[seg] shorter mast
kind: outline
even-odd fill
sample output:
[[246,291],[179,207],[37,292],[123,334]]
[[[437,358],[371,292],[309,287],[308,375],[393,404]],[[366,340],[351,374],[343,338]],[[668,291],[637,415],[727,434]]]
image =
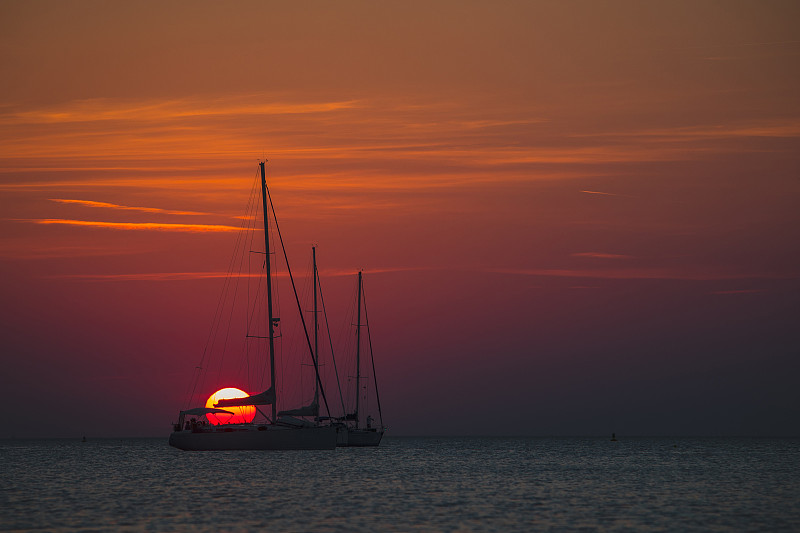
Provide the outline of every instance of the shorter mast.
[[[318,330],[319,329],[318,322],[317,290],[318,278],[318,273],[316,261],[316,247],[312,246],[313,279],[313,303],[314,325],[314,349],[315,359],[314,361],[315,367],[319,365]],[[319,381],[316,377],[318,373],[318,368],[315,368],[315,392],[314,396],[313,405],[318,405],[319,385]]]
[[356,381],[356,397],[355,420],[355,428],[359,429],[359,400],[361,392],[360,385],[360,355],[361,311],[361,300],[362,278],[362,272],[358,271],[358,285],[357,308],[356,361],[357,370]]

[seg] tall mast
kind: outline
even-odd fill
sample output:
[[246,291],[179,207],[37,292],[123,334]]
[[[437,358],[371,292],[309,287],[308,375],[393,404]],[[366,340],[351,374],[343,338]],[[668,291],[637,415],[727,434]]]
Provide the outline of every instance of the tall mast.
[[356,380],[356,406],[355,413],[356,423],[355,425],[357,430],[359,426],[359,409],[360,387],[360,350],[361,316],[361,301],[362,279],[362,272],[359,270],[358,275],[357,320],[357,325],[356,358],[357,373]]
[[[270,362],[271,389],[277,398],[276,385],[275,367],[274,354],[274,324],[272,300],[271,263],[269,242],[267,193],[265,173],[265,162],[260,162],[263,214],[264,234],[265,238],[267,294],[269,354]],[[272,422],[275,423],[277,416],[276,397],[272,403]]]
[[[313,303],[314,325],[314,342],[315,366],[319,365],[318,333],[318,319],[317,296],[317,292],[318,274],[316,260],[316,253],[315,246],[312,246],[313,278]],[[319,384],[319,380],[315,378],[315,386],[314,405],[318,404]],[[315,369],[317,375],[319,370]]]

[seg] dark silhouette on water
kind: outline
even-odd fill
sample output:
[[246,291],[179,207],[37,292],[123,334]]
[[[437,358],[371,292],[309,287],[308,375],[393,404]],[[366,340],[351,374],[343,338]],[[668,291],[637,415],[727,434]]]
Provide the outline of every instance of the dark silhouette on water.
[[[182,450],[335,450],[337,442],[336,428],[330,425],[320,425],[315,397],[313,406],[307,406],[315,410],[313,422],[296,418],[292,411],[278,412],[278,391],[276,377],[274,340],[277,336],[275,330],[280,321],[273,313],[273,301],[270,240],[270,207],[274,220],[274,231],[281,248],[299,312],[299,317],[314,367],[317,385],[327,411],[330,412],[320,376],[316,356],[308,332],[275,213],[266,183],[265,160],[259,162],[265,254],[263,277],[266,294],[264,300],[268,331],[267,339],[270,380],[269,388],[252,396],[219,399],[212,407],[198,407],[179,411],[179,417],[168,440],[170,445]],[[227,424],[223,427],[193,424],[187,429],[184,422],[187,416],[207,416],[230,407],[271,405],[271,416],[261,413],[267,421],[258,424],[250,423]],[[296,416],[312,416],[304,411]],[[191,400],[195,400],[193,391]]]
[[617,437],[616,439],[615,433],[612,432],[612,434],[611,441],[613,442],[617,442]]

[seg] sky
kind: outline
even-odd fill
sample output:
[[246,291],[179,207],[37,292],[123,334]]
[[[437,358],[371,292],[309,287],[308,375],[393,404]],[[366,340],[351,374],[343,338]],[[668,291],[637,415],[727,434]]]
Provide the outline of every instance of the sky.
[[384,419],[393,435],[800,435],[800,209],[800,5],[793,1],[337,2],[66,2],[0,1],[0,388],[7,399],[0,437],[166,437],[185,402],[192,373],[202,355],[259,160],[266,159],[270,189],[293,268],[306,277],[311,245],[316,244],[328,311],[340,324],[351,302],[356,270],[363,269]]

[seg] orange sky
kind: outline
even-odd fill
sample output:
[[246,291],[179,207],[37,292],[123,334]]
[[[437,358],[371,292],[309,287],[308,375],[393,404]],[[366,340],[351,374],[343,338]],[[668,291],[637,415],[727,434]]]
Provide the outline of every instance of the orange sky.
[[[13,414],[19,436],[48,434],[35,424],[57,404],[86,405],[96,393],[112,398],[95,413],[72,414],[51,428],[54,435],[132,435],[120,420],[136,420],[136,435],[166,435],[201,349],[258,159],[268,157],[271,188],[291,256],[302,269],[315,242],[336,296],[350,295],[344,272],[366,269],[387,414],[396,434],[481,432],[547,434],[765,434],[796,433],[798,352],[800,144],[800,9],[795,2],[405,2],[401,5],[356,2],[291,5],[257,2],[136,3],[11,1],[0,4],[0,251],[4,369],[0,387],[13,397],[34,396],[29,415]],[[474,422],[496,416],[498,425],[474,430]]]

